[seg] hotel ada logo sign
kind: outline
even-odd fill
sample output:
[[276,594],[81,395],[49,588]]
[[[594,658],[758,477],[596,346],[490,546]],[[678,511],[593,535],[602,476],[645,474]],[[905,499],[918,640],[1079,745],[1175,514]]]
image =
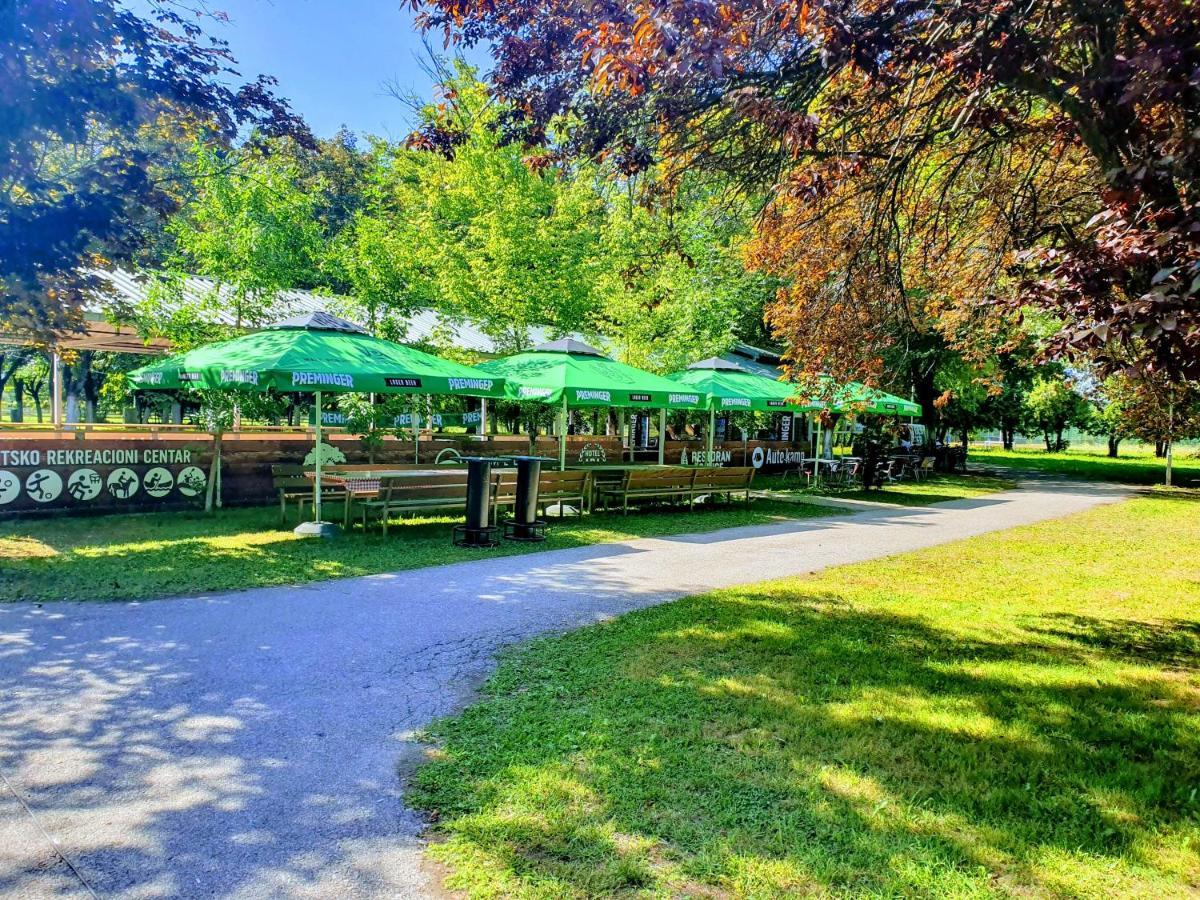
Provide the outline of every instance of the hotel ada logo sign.
[[607,461],[606,452],[602,444],[593,442],[584,445],[580,450],[578,456],[578,462],[581,464],[601,464]]

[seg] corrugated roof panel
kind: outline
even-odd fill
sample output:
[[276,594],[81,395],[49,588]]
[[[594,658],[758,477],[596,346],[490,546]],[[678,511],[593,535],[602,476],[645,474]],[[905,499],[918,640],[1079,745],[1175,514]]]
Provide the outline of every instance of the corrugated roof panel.
[[[451,321],[433,309],[423,308],[413,313],[409,318],[403,340],[413,343],[436,343],[447,342],[462,349],[486,355],[498,355],[500,351],[495,341],[475,323],[467,321]],[[85,312],[101,315],[115,306],[139,304],[147,300],[151,275],[119,268],[110,270],[95,270],[96,274],[110,284],[113,292],[98,295],[85,307]],[[277,293],[273,320],[327,310],[352,315],[355,305],[352,298],[291,289]],[[236,325],[236,315],[221,302],[211,303],[214,294],[220,301],[228,298],[231,292],[229,288],[210,279],[197,276],[186,276],[183,281],[181,306],[203,307],[214,323],[230,326]],[[550,340],[550,328],[536,326],[529,329],[527,340],[529,347]],[[567,336],[579,340],[589,339],[584,334],[572,333]]]

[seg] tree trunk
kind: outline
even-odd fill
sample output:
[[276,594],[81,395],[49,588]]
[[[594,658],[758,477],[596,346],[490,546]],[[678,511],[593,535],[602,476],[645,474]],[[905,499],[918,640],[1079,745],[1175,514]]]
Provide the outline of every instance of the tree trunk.
[[1053,452],[1051,440],[1050,433],[1049,431],[1043,431],[1044,440],[1046,452]]
[[74,424],[80,422],[79,409],[79,397],[73,387],[66,390],[64,420],[67,424]]
[[1170,440],[1165,443],[1165,449],[1164,453],[1165,459],[1165,487],[1172,487],[1172,464],[1173,460],[1172,443]]
[[14,404],[12,414],[12,421],[15,423],[23,422],[24,412],[24,384],[23,379],[14,379],[13,385],[14,393]]
[[92,358],[88,356],[87,369],[83,381],[84,415],[86,423],[95,423],[97,415],[100,382],[92,368]]
[[1121,441],[1121,438],[1114,435],[1109,435],[1107,439],[1107,455],[1111,458],[1117,458],[1119,445]]
[[1155,441],[1155,455],[1158,459],[1164,457],[1165,453],[1165,443],[1162,441]]
[[964,450],[967,450],[969,445],[969,432],[967,428],[963,428],[960,435],[961,445]]
[[1063,428],[1060,427],[1056,429],[1055,446],[1055,452],[1062,452],[1064,448],[1063,436]]

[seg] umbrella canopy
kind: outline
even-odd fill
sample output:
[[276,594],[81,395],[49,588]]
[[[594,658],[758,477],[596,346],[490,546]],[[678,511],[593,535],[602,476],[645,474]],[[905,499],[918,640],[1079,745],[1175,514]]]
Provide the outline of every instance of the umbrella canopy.
[[[457,394],[466,396],[503,397],[504,379],[388,341],[376,338],[357,325],[321,311],[282,321],[263,330],[175,355],[129,373],[133,387],[145,390],[205,388],[247,392],[274,390],[286,393],[298,392],[313,393],[319,410],[323,393]],[[322,520],[322,417],[315,416],[313,506],[315,521],[297,526],[297,534],[329,536],[336,527]]]
[[576,340],[561,340],[542,345],[533,350],[481,364],[478,370],[504,380],[508,397],[519,400],[533,400],[556,405],[565,404],[571,407],[611,407],[691,409],[704,407],[704,399],[696,389],[613,360],[587,344]]
[[135,370],[128,376],[136,389],[166,390],[185,388],[209,388],[257,391],[272,389],[282,392],[346,392],[418,394],[445,394],[484,397],[503,397],[504,378],[372,336],[355,324],[321,311],[279,322],[267,328],[226,341],[206,345]]
[[878,415],[894,415],[918,417],[922,415],[922,407],[914,402],[867,386],[857,382],[850,382],[839,392],[833,406],[834,412],[855,412]]
[[692,364],[686,369],[671,375],[672,380],[688,386],[700,392],[707,408],[722,411],[746,410],[776,412],[806,412],[820,409],[822,404],[803,401],[796,397],[795,387],[786,383],[747,371],[726,360],[714,357]]

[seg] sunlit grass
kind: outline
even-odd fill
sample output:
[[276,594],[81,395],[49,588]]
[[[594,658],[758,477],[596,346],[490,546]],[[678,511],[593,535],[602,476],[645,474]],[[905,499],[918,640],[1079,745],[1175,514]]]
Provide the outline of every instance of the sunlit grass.
[[433,757],[417,774],[410,798],[437,815],[434,855],[448,866],[448,886],[475,897],[777,897],[811,893],[862,896],[1192,896],[1200,891],[1200,494],[1149,495],[1065,519],[820,574],[681,600],[514,651],[486,686],[482,701],[431,730]]
[[137,599],[313,581],[446,564],[490,555],[522,553],[653,536],[665,536],[830,514],[828,509],[758,499],[748,508],[742,504],[693,510],[665,509],[629,514],[597,514],[578,519],[551,520],[548,540],[540,545],[506,542],[492,551],[472,551],[451,546],[451,526],[461,520],[444,517],[417,519],[394,523],[389,536],[358,531],[330,541],[301,538],[279,524],[277,508],[230,508],[211,516],[195,512],[162,513],[11,521],[0,525],[0,600],[86,600]]
[[[1102,451],[1069,451],[1065,453],[1049,453],[1033,448],[1024,448],[1011,451],[971,449],[969,459],[971,464],[1026,470],[1079,479],[1108,481],[1135,484],[1161,484],[1165,474],[1164,461],[1143,449],[1121,454],[1118,458],[1110,458]],[[1173,482],[1180,486],[1200,486],[1200,463],[1194,449],[1180,449],[1175,455],[1173,463]]]
[[868,491],[860,489],[849,490],[825,486],[809,487],[806,482],[793,477],[786,480],[778,475],[756,478],[755,486],[760,489],[802,497],[806,494],[864,500],[907,506],[923,506],[950,501],[977,498],[1015,487],[1017,482],[1008,477],[973,474],[968,475],[939,473],[920,480],[910,479],[899,481]]

